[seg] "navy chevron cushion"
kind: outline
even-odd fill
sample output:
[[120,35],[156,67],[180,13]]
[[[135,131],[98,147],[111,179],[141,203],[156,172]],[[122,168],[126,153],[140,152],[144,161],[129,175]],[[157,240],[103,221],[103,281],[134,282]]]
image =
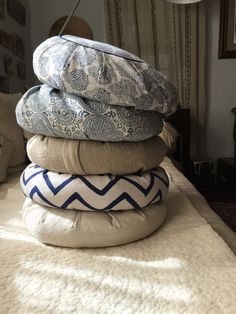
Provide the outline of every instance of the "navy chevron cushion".
[[163,199],[168,191],[168,187],[169,183],[168,178],[164,170],[160,167],[144,173],[124,176],[100,175],[94,175],[87,176],[63,174],[46,170],[34,164],[30,164],[22,174],[20,181],[23,192],[29,197],[37,203],[48,206],[53,207],[83,210],[88,211],[101,210],[99,211],[119,210],[140,209]]
[[60,37],[53,37],[48,39],[44,42],[35,50],[33,59],[34,71],[40,81],[63,91],[108,104],[124,106],[131,106],[141,110],[155,110],[167,115],[175,112],[178,101],[176,91],[173,86],[164,75],[152,68],[142,60],[126,51],[110,45],[103,43],[68,35]]
[[121,141],[137,141],[146,139],[155,136],[161,132],[163,124],[161,115],[157,112],[137,110],[119,106],[111,106],[100,102],[94,101],[59,91],[46,85],[36,86],[27,91],[18,104],[16,109],[17,123],[24,129],[32,133],[56,137],[68,138],[85,140],[108,141],[114,142]]

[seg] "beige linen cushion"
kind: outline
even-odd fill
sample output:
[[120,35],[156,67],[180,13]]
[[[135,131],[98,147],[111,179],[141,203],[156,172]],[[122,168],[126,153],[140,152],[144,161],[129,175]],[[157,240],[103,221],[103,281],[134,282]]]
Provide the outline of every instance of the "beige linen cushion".
[[164,221],[167,213],[167,209],[163,203],[152,204],[141,211],[135,210],[112,212],[87,212],[72,210],[66,210],[55,208],[49,208],[45,206],[34,203],[31,199],[27,198],[23,207],[24,212],[23,216],[26,227],[33,236],[41,242],[58,246],[75,248],[88,247],[100,247],[115,246],[129,243],[143,238],[154,232]]
[[3,136],[0,135],[0,182],[3,182],[5,179],[7,175],[7,170],[10,160],[12,156],[13,148],[13,144]]
[[27,152],[31,161],[43,168],[53,171],[72,174],[79,174],[83,175],[90,174],[105,174],[109,173],[115,175],[121,175],[135,173],[139,171],[147,171],[154,168],[162,162],[166,154],[167,150],[166,146],[162,139],[158,136],[144,141],[136,142],[100,142],[94,141],[72,140],[35,135],[27,142]]
[[16,105],[22,95],[21,93],[12,94],[8,94],[0,93],[0,135],[4,136],[7,139],[12,142],[13,146],[13,151],[8,167],[14,167],[24,163],[26,159],[26,153],[24,143],[23,133],[22,129],[18,125],[16,121],[15,110]]

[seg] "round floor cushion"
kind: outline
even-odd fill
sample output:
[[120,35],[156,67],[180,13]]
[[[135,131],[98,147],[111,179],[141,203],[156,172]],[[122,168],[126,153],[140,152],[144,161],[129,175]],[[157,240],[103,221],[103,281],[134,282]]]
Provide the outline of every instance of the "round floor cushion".
[[64,174],[46,170],[34,164],[30,164],[23,172],[20,180],[22,189],[25,195],[31,198],[37,203],[53,207],[91,211],[127,210],[135,208],[138,209],[143,208],[155,202],[162,200],[168,191],[168,187],[169,183],[168,178],[164,170],[160,167],[147,172],[133,175],[122,176],[102,175],[92,175],[88,176]]
[[172,84],[168,81],[166,77],[151,67],[141,59],[128,52],[113,46],[107,44],[69,35],[50,38],[43,42],[34,52],[33,61],[34,71],[40,81],[63,91],[88,98],[94,100],[104,102],[108,104],[124,106],[132,106],[137,109],[146,110],[156,110],[167,115],[173,113],[176,109],[178,102],[176,91]]
[[35,238],[44,243],[58,246],[76,248],[100,247],[115,246],[129,243],[144,238],[152,233],[159,228],[164,221],[167,213],[167,209],[163,203],[152,204],[141,211],[136,210],[101,212],[88,212],[72,210],[66,210],[55,208],[51,208],[34,203],[31,199],[27,198],[23,207],[23,218],[26,227]]
[[40,135],[35,135],[27,142],[27,152],[28,156],[32,162],[46,169],[53,171],[71,174],[78,174],[82,175],[101,174],[126,175],[138,172],[142,172],[153,169],[162,162],[167,152],[167,148],[164,142],[159,136],[142,141],[136,142],[103,142],[93,141],[73,140],[49,137]]
[[155,111],[136,110],[130,107],[113,106],[83,98],[57,90],[46,85],[33,87],[25,93],[19,102],[16,109],[17,122],[25,130],[32,133],[65,138],[102,141],[135,141],[144,140],[158,134],[162,131],[163,123],[161,114]]

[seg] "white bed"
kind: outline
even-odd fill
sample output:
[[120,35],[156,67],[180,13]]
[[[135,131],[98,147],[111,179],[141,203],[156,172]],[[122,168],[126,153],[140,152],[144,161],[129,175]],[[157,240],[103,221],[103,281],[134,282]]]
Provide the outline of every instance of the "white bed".
[[67,249],[43,245],[33,238],[24,227],[22,220],[21,210],[24,197],[19,188],[19,174],[9,177],[8,181],[0,186],[0,247],[1,251],[0,286],[0,313],[185,313],[235,313],[236,277],[236,259],[233,251],[236,252],[236,236],[213,212],[208,206],[205,200],[173,165],[167,157],[162,164],[171,177],[170,191],[166,201],[169,211],[168,217],[165,224],[155,233],[143,240],[123,246],[103,249]]

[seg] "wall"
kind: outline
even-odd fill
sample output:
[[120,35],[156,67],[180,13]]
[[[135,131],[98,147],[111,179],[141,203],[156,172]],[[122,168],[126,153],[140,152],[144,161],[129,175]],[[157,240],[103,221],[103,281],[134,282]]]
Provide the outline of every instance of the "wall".
[[[31,45],[30,24],[30,19],[28,3],[26,0],[19,1],[25,6],[26,10],[26,24],[24,25],[19,24],[14,18],[7,14],[7,10],[5,10],[5,17],[0,18],[0,28],[9,34],[16,34],[23,39],[25,50],[25,58],[23,59],[15,55],[12,50],[10,50],[0,45],[0,76],[5,82],[9,82],[9,92],[14,92],[23,91],[26,85],[30,84],[33,78],[33,75],[31,69],[31,53],[32,49]],[[27,69],[26,79],[24,80],[19,79],[17,72],[17,64],[20,62],[26,63]],[[8,75],[5,70],[4,57],[6,56],[11,56],[13,60],[13,65],[14,73]],[[2,80],[0,84],[3,84]]]
[[208,150],[207,152],[208,156],[215,158],[222,157],[233,157],[233,125],[234,117],[230,110],[236,106],[236,59],[218,59],[219,26],[220,14],[220,0],[207,0],[207,28],[208,32],[207,63],[207,73],[208,107],[207,130],[207,143]]
[[[49,30],[55,21],[60,17],[68,15],[75,4],[75,0],[30,0],[32,25],[31,23],[31,32],[32,44],[33,50],[43,41],[48,37]],[[106,41],[105,31],[104,0],[81,0],[76,12],[75,15],[79,16],[87,22],[91,28],[94,36],[94,39],[100,41]]]

